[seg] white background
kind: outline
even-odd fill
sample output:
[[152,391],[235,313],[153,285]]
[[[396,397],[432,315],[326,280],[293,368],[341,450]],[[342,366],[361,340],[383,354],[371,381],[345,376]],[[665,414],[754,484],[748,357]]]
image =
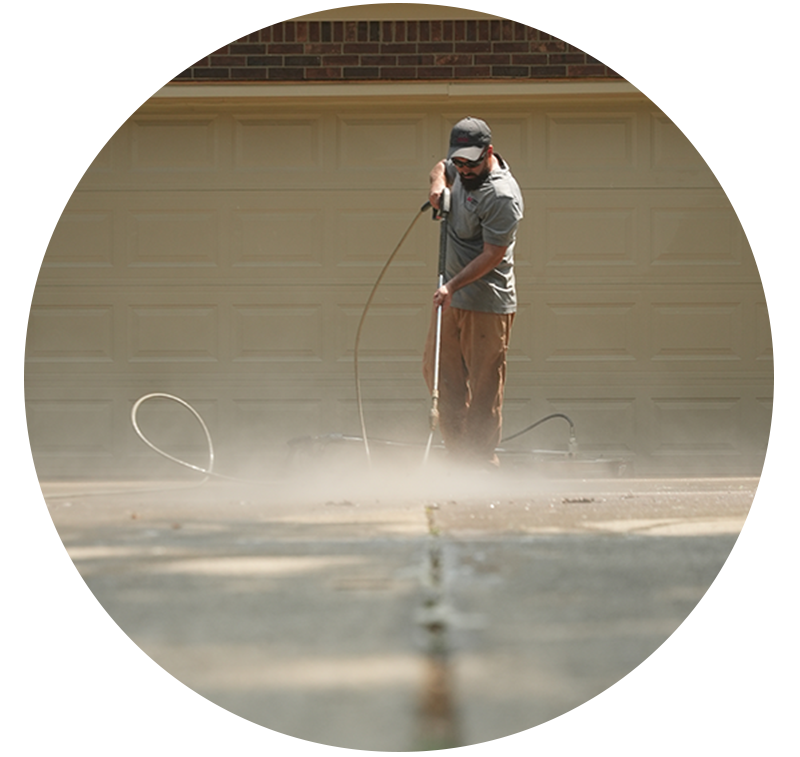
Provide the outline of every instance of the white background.
[[[797,212],[798,138],[794,3],[768,0],[748,6],[713,0],[679,0],[651,5],[637,0],[576,0],[542,3],[486,1],[452,4],[511,18],[564,39],[612,67],[654,101],[688,137],[712,169],[733,204],[754,251],[766,293],[773,335],[776,373],[774,415],[766,466],[750,517],[726,565],[699,606],[666,644],[621,682],[585,705],[533,730],[496,742],[455,750],[459,755],[522,754],[709,755],[787,754],[796,746],[798,638],[796,543],[798,534],[797,456],[796,353]],[[2,451],[6,483],[2,504],[2,621],[1,752],[10,755],[180,755],[333,754],[345,752],[266,731],[215,706],[174,680],[131,643],[89,593],[60,542],[39,491],[28,444],[24,410],[23,357],[28,311],[42,257],[63,208],[90,162],[112,134],[142,102],[197,59],[246,34],[284,19],[342,5],[334,1],[279,3],[249,0],[226,4],[204,0],[139,0],[135,4],[79,0],[73,2],[8,3],[2,26],[3,91],[2,248],[6,272],[2,305],[4,372]]]

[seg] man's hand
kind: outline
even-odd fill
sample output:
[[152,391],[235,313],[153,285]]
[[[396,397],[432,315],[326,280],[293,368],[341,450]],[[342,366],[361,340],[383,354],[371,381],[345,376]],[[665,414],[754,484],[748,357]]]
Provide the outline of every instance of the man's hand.
[[434,308],[442,307],[443,310],[449,307],[452,298],[452,294],[447,284],[445,284],[434,292],[433,302]]

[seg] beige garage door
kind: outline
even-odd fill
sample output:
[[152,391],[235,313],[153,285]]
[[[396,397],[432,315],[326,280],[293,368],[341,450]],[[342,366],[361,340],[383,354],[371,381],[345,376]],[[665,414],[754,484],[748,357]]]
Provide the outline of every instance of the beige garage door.
[[[98,156],[72,197],[47,251],[33,301],[27,349],[27,396],[31,443],[40,476],[172,474],[176,469],[142,445],[127,420],[134,400],[149,392],[169,392],[190,401],[207,421],[217,447],[217,468],[235,474],[282,465],[289,439],[305,435],[360,434],[353,381],[353,340],[364,302],[384,262],[426,198],[427,172],[444,151],[451,123],[469,112],[492,124],[496,148],[513,167],[528,207],[516,250],[520,305],[510,353],[506,423],[509,434],[554,411],[574,419],[582,453],[633,459],[635,473],[759,473],[771,418],[772,358],[767,310],[756,265],[734,211],[706,165],[674,125],[640,94],[515,92],[501,97],[462,97],[450,90],[373,89],[350,87],[318,97],[155,97],[126,123]],[[429,402],[418,368],[436,265],[438,227],[426,214],[418,222],[382,285],[365,328],[361,349],[367,429],[376,436],[425,443]],[[197,422],[174,402],[143,405],[141,426],[169,451],[202,465],[205,447]],[[565,424],[550,423],[514,443],[521,448],[566,449]]]

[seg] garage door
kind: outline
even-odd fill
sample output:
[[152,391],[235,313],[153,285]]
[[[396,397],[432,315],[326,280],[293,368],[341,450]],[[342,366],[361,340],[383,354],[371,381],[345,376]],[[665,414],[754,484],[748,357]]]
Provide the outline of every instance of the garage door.
[[[767,309],[755,262],[735,213],[704,162],[669,119],[638,93],[598,95],[565,87],[555,96],[542,87],[492,96],[434,86],[378,89],[305,90],[305,96],[201,97],[172,96],[170,87],[135,113],[96,158],[68,204],[47,251],[32,305],[27,350],[26,394],[32,448],[40,477],[75,475],[171,475],[176,469],[146,448],[130,429],[129,410],[138,397],[150,392],[173,393],[192,403],[208,424],[217,448],[218,469],[240,474],[283,466],[289,439],[306,435],[360,434],[353,381],[353,342],[361,311],[379,271],[426,198],[428,170],[443,152],[451,124],[468,113],[491,123],[496,148],[510,164],[523,190],[527,209],[516,250],[520,305],[510,355],[505,431],[511,433],[550,413],[563,412],[574,420],[582,453],[629,458],[637,474],[755,474],[761,470],[771,418],[772,360]],[[380,288],[365,327],[360,351],[367,429],[377,437],[425,443],[429,401],[418,367],[436,269],[438,227],[426,214],[419,219]],[[194,419],[174,402],[143,405],[141,424],[158,444],[195,463],[204,463],[205,443]],[[517,441],[521,448],[566,449],[566,429],[552,422]]]

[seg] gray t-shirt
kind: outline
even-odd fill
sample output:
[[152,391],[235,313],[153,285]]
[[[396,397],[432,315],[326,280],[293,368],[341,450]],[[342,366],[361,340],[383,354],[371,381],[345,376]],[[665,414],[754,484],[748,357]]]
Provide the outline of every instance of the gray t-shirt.
[[445,282],[451,278],[482,252],[484,242],[507,248],[504,258],[499,265],[480,279],[467,285],[452,295],[452,307],[468,310],[506,314],[515,312],[517,304],[514,271],[514,248],[518,223],[522,219],[524,208],[521,192],[506,163],[497,154],[498,164],[479,188],[472,190],[465,190],[454,166],[450,161],[446,161],[446,174],[451,186],[451,209],[448,219],[448,241],[445,268]]

